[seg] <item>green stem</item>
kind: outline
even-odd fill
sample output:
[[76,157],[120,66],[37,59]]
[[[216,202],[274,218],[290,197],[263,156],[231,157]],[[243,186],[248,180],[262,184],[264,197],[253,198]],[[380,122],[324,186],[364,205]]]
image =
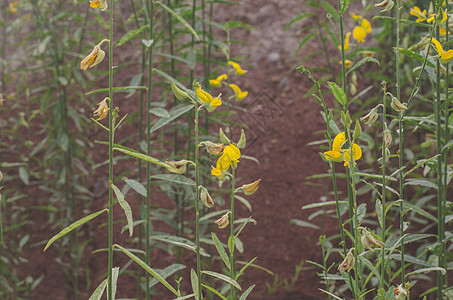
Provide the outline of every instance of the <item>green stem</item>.
[[[146,181],[146,211],[145,234],[145,262],[149,265],[150,259],[150,232],[151,228],[150,211],[150,162],[146,161],[146,173],[145,177]],[[151,115],[149,112],[151,108],[152,86],[152,70],[153,48],[152,44],[149,48],[148,61],[148,83],[147,106],[147,112],[146,110],[147,118],[147,155],[151,155]],[[148,4],[149,14],[149,40],[153,40],[153,30],[154,8],[154,4],[153,0],[149,0],[149,6]],[[150,298],[150,276],[148,272],[146,272],[146,299],[149,300]]]
[[[403,139],[404,123],[403,124],[404,113],[400,113],[399,124],[399,151],[398,155],[399,165],[399,192],[401,201],[400,204],[400,234],[402,238],[401,243],[401,281],[403,288],[405,285],[405,259],[404,252],[405,254],[404,239],[404,189],[403,182],[404,178],[403,167],[403,159],[404,143]],[[396,14],[396,54],[395,58],[396,72],[396,83],[397,99],[401,101],[400,94],[400,26],[400,1],[396,0],[395,4]],[[414,92],[417,90],[414,88]]]
[[[195,166],[195,182],[196,180],[195,189],[195,199],[196,221],[196,246],[197,252],[196,250],[197,267],[198,285],[198,289],[199,293],[197,299],[202,300],[202,291],[201,280],[202,282],[201,273],[201,268],[200,245],[200,227],[199,222],[200,224],[199,199],[199,159],[198,155],[199,151],[198,147],[199,143],[199,132],[198,134],[199,126],[199,116],[198,101],[197,96],[194,102],[195,124],[195,146],[194,144],[195,150],[194,156]],[[194,89],[194,93],[196,96],[196,92]]]
[[[235,170],[232,166],[231,171],[232,169],[231,176],[230,198],[230,237],[231,239],[234,235],[234,204],[235,200],[234,196],[235,184]],[[233,251],[230,254],[230,276],[233,280],[234,279],[236,275],[236,271],[235,266],[236,268],[235,259],[235,247],[232,247]],[[237,299],[235,297],[235,288],[232,284],[230,288],[230,292],[231,300]]]
[[[383,127],[382,151],[382,194],[381,196],[382,204],[381,208],[382,212],[382,232],[381,239],[384,244],[385,242],[386,220],[385,208],[386,210],[386,158],[387,160],[386,153],[386,130],[388,130],[386,123],[386,111],[387,107],[386,94],[386,90],[384,87],[383,94],[383,112],[382,116],[383,120],[383,124],[382,129]],[[384,245],[381,252],[381,277],[380,288],[386,289],[385,288],[385,247]]]
[[[436,134],[436,142],[438,158],[437,159],[437,168],[438,172],[437,175],[438,197],[438,240],[441,247],[439,258],[438,267],[445,268],[444,261],[445,263],[444,240],[444,214],[443,195],[442,160],[442,139],[441,116],[441,95],[440,82],[441,78],[440,71],[440,61],[441,60],[437,59],[436,72],[436,97],[435,104]],[[443,276],[440,270],[437,274],[437,300],[443,300]],[[440,40],[439,26],[436,29],[436,39]]]
[[[113,5],[114,1],[112,0],[110,2],[110,16],[109,43],[109,96],[110,100],[109,127],[109,181],[111,185],[114,181],[113,162],[113,148],[114,140],[113,103],[113,48]],[[109,239],[108,262],[108,279],[107,296],[108,300],[112,300],[113,298],[112,272],[113,264],[113,191],[111,187],[109,187],[109,212],[108,217]]]

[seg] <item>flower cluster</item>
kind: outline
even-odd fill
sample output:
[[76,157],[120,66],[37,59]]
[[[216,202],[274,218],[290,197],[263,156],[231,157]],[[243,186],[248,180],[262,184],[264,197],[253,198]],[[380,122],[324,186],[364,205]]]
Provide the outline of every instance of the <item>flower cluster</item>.
[[[240,101],[244,100],[247,96],[248,95],[248,91],[242,91],[240,87],[238,85],[234,84],[229,84],[229,87],[233,90],[236,101]],[[225,74],[220,74],[217,78],[209,80],[210,85],[214,87],[219,88],[221,87],[225,80],[227,80],[229,75]],[[237,63],[229,60],[228,65],[229,65],[233,67],[233,71],[235,75],[239,76],[243,75],[249,71],[242,69],[242,67]]]
[[[342,149],[342,147],[345,142],[345,132],[340,132],[335,138],[332,145],[332,150],[324,152],[324,157],[325,155],[326,160],[330,161],[339,162],[344,161],[344,166],[348,166],[351,160],[350,149]],[[352,146],[352,155],[354,162],[361,158],[362,154],[361,148],[355,143]]]
[[224,148],[222,154],[217,161],[216,167],[211,170],[211,174],[219,179],[219,180],[224,181],[226,177],[228,171],[230,167],[236,168],[240,158],[241,154],[239,148],[232,143]]

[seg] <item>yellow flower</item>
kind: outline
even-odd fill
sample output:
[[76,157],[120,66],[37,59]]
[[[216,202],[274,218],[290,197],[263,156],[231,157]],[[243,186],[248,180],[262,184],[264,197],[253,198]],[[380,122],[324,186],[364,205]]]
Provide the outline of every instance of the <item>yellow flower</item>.
[[227,227],[229,223],[229,215],[231,212],[229,211],[219,219],[215,221],[215,224],[218,225],[218,228],[222,229]]
[[[332,150],[324,152],[326,160],[330,161],[339,162],[344,161],[344,166],[348,166],[351,159],[350,153],[350,149],[341,149],[345,141],[345,132],[340,132],[335,138],[332,145]],[[362,155],[361,149],[355,142],[352,146],[353,159],[356,161],[360,159]]]
[[227,75],[225,74],[223,74],[219,76],[215,79],[213,79],[209,80],[210,85],[216,87],[221,87],[222,81],[222,80],[226,80],[227,79]]
[[363,18],[361,24],[361,26],[366,32],[368,34],[372,32],[371,24],[370,23],[368,20]]
[[451,50],[451,49],[445,52],[444,51],[441,45],[437,39],[433,38],[432,37],[432,42],[433,42],[439,55],[439,59],[441,63],[446,64],[452,60],[453,58],[453,50]]
[[363,17],[354,13],[350,13],[351,18],[356,21],[357,20],[359,20]]
[[80,64],[80,68],[83,70],[87,70],[88,67],[91,68],[102,62],[105,56],[105,52],[99,47],[105,42],[109,40],[105,39],[99,43],[99,44],[94,47],[91,53],[82,60]]
[[17,11],[16,7],[19,1],[20,0],[16,0],[10,3],[9,4],[9,10],[12,12],[10,13],[16,14],[17,12]]
[[107,1],[105,0],[94,0],[90,2],[90,7],[94,8],[95,9],[100,8],[102,12],[103,11],[104,11],[108,8]]
[[[344,49],[346,52],[349,48],[349,40],[351,33],[352,32],[348,32],[345,37],[344,44]],[[341,46],[342,45],[338,46],[338,48],[341,52]]]
[[[345,67],[348,68],[352,65],[352,61],[350,60],[345,60]],[[342,61],[339,61],[340,66],[342,63]]]
[[445,36],[446,34],[446,29],[444,28],[439,28],[439,32],[440,36]]
[[[434,14],[429,14],[430,18],[428,19],[427,20],[428,24],[429,23],[433,22],[436,18],[436,14],[432,13]],[[444,12],[443,11],[442,18],[438,23],[444,23],[447,19],[447,14],[448,13]]]
[[353,36],[357,41],[359,43],[363,43],[366,36],[366,30],[364,28],[360,26],[356,26],[353,31]]
[[108,97],[99,103],[98,104],[98,108],[93,114],[98,117],[97,121],[101,120],[106,118],[108,111],[109,113],[109,108],[107,103],[108,102],[106,101],[110,99]]
[[235,94],[235,96],[237,101],[240,101],[246,98],[248,94],[248,91],[241,91],[241,90],[238,86],[234,84],[230,84],[230,86],[233,90]]
[[216,167],[211,170],[211,174],[216,177],[223,181],[225,180],[226,174],[231,165],[232,165],[233,168],[236,168],[238,162],[241,155],[240,151],[235,145],[231,144],[230,144],[223,149],[223,153],[217,161],[216,166]]
[[426,10],[421,11],[421,10],[418,6],[414,6],[410,11],[410,15],[416,16],[417,18],[416,22],[422,22],[426,20],[427,19],[426,12],[427,14]]
[[248,72],[246,71],[248,70],[243,70],[239,64],[232,61],[229,61],[228,64],[232,66],[234,68],[236,76],[237,75],[242,75]]
[[198,87],[197,90],[197,95],[201,102],[205,104],[206,104],[206,109],[210,112],[214,111],[216,108],[222,104],[220,97],[221,94],[218,96],[214,98],[207,92],[205,91],[200,87]]

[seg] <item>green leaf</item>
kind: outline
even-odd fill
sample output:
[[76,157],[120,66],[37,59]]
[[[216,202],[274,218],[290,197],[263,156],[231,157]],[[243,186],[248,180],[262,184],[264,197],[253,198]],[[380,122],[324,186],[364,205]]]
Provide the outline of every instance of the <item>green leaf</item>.
[[287,31],[292,25],[293,24],[298,21],[302,20],[308,17],[316,16],[316,14],[312,12],[311,13],[307,13],[299,15],[289,21],[289,23],[284,27],[284,31]]
[[158,280],[160,282],[169,290],[178,297],[182,296],[163,278],[154,270],[150,267],[142,260],[127,249],[117,244],[113,245],[119,249],[138,264],[139,265],[152,276]]
[[202,271],[203,274],[209,275],[215,277],[224,281],[232,285],[240,290],[242,290],[239,284],[233,279],[227,276],[216,272],[210,271]]
[[233,252],[234,254],[235,240],[235,236],[233,235],[229,237],[228,242],[228,247],[230,255],[231,256]]
[[51,238],[47,243],[43,251],[44,253],[50,245],[58,239],[75,229],[80,226],[93,219],[101,214],[106,211],[108,212],[108,211],[107,207],[105,209],[89,215],[73,223],[59,232],[59,233]]
[[191,269],[191,283],[194,294],[195,294],[197,298],[200,292],[199,289],[198,281],[198,277],[197,274],[194,269]]
[[125,213],[130,235],[131,237],[133,234],[133,219],[131,207],[125,199],[124,196],[118,188],[112,183],[111,182],[111,186],[117,198],[120,205],[124,212]]
[[105,279],[105,280],[101,282],[90,297],[89,300],[99,300],[101,299],[105,289],[107,285],[108,279]]
[[215,294],[219,297],[224,300],[229,300],[224,296],[220,293],[220,292],[213,288],[204,284],[201,285],[210,291]]
[[303,227],[307,227],[317,229],[318,229],[319,231],[320,227],[311,223],[297,219],[292,219],[288,222],[291,224],[297,225]]
[[249,266],[253,264],[252,263],[258,258],[256,257],[254,258],[243,267],[237,274],[235,278],[235,280],[239,280],[238,279]]
[[[328,201],[319,203],[314,203],[307,205],[303,206],[302,209],[309,209],[313,208],[322,207],[330,205],[336,205],[336,201]],[[348,202],[344,201],[338,201],[339,204],[345,204]]]
[[[197,251],[196,244],[193,242],[187,239],[181,237],[169,235],[151,235],[150,238],[156,240],[163,242],[164,242],[190,250],[196,253]],[[208,253],[202,248],[200,248],[200,254],[206,257],[212,256]]]
[[453,145],[453,140],[450,140],[448,143],[443,146],[441,150],[444,151],[446,149],[447,149]]
[[178,14],[170,8],[164,4],[158,1],[156,1],[155,4],[158,4],[174,17],[181,23],[195,36],[197,40],[201,40],[200,39],[194,29]]
[[191,179],[183,175],[177,174],[159,174],[151,176],[151,178],[155,179],[168,181],[171,182],[178,184],[185,185],[195,185],[195,182]]
[[[119,267],[116,267],[112,268],[112,299],[115,299],[117,288],[117,282],[119,275]],[[108,284],[107,285],[108,287]]]
[[296,50],[293,55],[293,57],[298,53],[303,46],[313,38],[319,35],[316,33],[312,33],[307,35],[306,35],[299,44]]
[[160,119],[154,124],[150,130],[150,134],[151,133],[157,130],[170,123],[182,115],[191,110],[194,106],[195,105],[192,104],[188,105],[183,105],[176,107],[172,110],[170,112],[168,117],[164,117]]
[[[127,86],[123,87],[115,87],[113,88],[113,92],[129,92],[132,90],[140,89],[147,90],[147,87],[143,86]],[[101,88],[103,89],[98,89],[85,93],[85,95],[95,94],[100,93],[105,93],[109,92],[109,89],[107,88]]]
[[162,108],[151,108],[149,112],[154,115],[158,117],[165,118],[171,117],[170,116],[170,115],[167,110],[166,110]]
[[21,180],[22,180],[25,185],[29,185],[29,175],[27,171],[24,167],[19,167],[19,176]]
[[439,271],[444,275],[446,274],[446,270],[444,268],[438,267],[428,267],[430,268],[425,268],[419,269],[415,271],[411,272],[407,274],[406,273],[406,277],[410,275],[421,273],[426,273],[434,271]]
[[384,220],[383,222],[384,214],[382,208],[382,203],[380,199],[376,199],[375,208],[379,223],[381,228],[383,228],[383,226]]
[[437,190],[437,185],[430,181],[423,179],[414,179],[410,180],[405,180],[407,181],[403,184],[406,185],[415,185],[422,186],[435,189]]
[[[419,54],[412,51],[412,50],[400,48],[400,53],[401,53],[409,57],[414,59],[418,62],[422,64],[424,63],[425,57]],[[435,68],[434,64],[433,64],[428,60],[427,59],[426,65],[431,66],[429,67]]]
[[251,286],[243,293],[239,299],[240,300],[246,300],[246,299],[251,292],[255,286],[256,285],[253,285]]
[[327,82],[328,85],[337,101],[344,107],[346,107],[347,102],[347,98],[345,93],[343,89],[342,89],[334,82]]
[[237,198],[243,205],[244,203],[244,207],[245,205],[249,211],[252,212],[252,207],[249,201],[243,197],[235,194],[234,196],[236,200]]
[[373,272],[375,276],[379,279],[380,277],[380,275],[378,271],[368,259],[361,255],[359,255],[358,258],[369,270]]
[[437,223],[437,218],[435,217],[431,214],[427,212],[418,206],[412,204],[408,202],[402,201],[400,205],[402,204],[404,208],[405,209],[409,208],[416,212],[417,213]]
[[332,5],[325,1],[321,1],[321,4],[324,8],[333,18],[336,22],[339,22],[339,17],[337,9],[332,6]]
[[119,151],[123,153],[127,154],[152,163],[156,164],[160,166],[167,167],[168,165],[163,162],[162,162],[155,158],[132,150],[122,148],[114,147],[113,150]]
[[[155,270],[162,278],[166,279],[170,276],[179,271],[186,268],[186,266],[181,264],[176,264],[178,263],[165,267],[164,269],[160,270]],[[152,287],[159,282],[156,278],[152,278],[150,281],[149,285],[150,289]]]
[[131,179],[125,179],[126,184],[132,188],[134,190],[140,195],[144,197],[146,197],[147,196],[146,189],[141,183],[135,180]]
[[380,63],[377,59],[370,57],[366,57],[362,59],[349,69],[346,73],[347,75],[358,68],[362,65],[367,62],[373,62],[378,64],[379,66],[380,64]]
[[218,238],[215,233],[211,232],[212,236],[212,239],[217,250],[224,263],[229,270],[231,270],[229,259],[229,258],[222,244]]
[[124,44],[134,38],[136,35],[149,28],[149,25],[144,25],[140,27],[141,28],[131,30],[125,34],[123,36],[117,44],[117,46],[120,46]]

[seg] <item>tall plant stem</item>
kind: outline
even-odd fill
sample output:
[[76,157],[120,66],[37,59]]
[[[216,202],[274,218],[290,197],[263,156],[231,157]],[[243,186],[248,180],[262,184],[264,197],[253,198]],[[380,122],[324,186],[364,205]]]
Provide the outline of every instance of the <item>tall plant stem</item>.
[[[114,14],[113,5],[114,1],[112,0],[110,2],[109,45],[109,94],[110,102],[109,125],[109,181],[111,185],[114,181],[113,164],[113,155],[114,133],[115,129],[114,128],[113,105],[113,59],[113,12]],[[109,203],[108,226],[109,239],[108,262],[108,279],[107,296],[108,300],[113,300],[112,270],[113,266],[113,191],[111,187],[109,189]]]
[[[151,228],[150,211],[150,162],[146,162],[146,173],[145,177],[146,183],[146,211],[145,234],[145,262],[149,265],[150,257],[150,232]],[[147,116],[147,127],[146,131],[147,137],[147,155],[151,155],[151,115],[149,112],[151,108],[152,90],[152,70],[153,48],[152,44],[149,48],[148,59],[148,79],[147,110],[146,112]],[[154,8],[154,4],[153,0],[149,0],[148,8],[149,10],[149,40],[153,40],[153,30]],[[148,272],[146,274],[146,299],[149,300],[150,298],[150,276]]]
[[[437,177],[438,199],[438,240],[441,247],[439,258],[438,266],[445,269],[445,261],[444,238],[444,212],[443,193],[442,162],[442,139],[441,116],[441,98],[440,91],[441,93],[440,82],[441,78],[440,71],[440,61],[441,60],[437,59],[436,72],[436,93],[435,108],[436,130],[436,142],[438,158],[437,159],[437,171],[438,169]],[[439,271],[437,274],[437,300],[443,300],[443,274]],[[436,29],[436,39],[439,40],[440,39],[439,26]]]
[[[404,135],[403,137],[404,129],[404,113],[400,113],[399,122],[398,121],[399,132],[398,136],[399,144],[398,158],[399,174],[399,192],[401,201],[400,204],[400,224],[401,246],[401,254],[400,258],[401,262],[401,281],[403,288],[405,285],[405,264],[404,229],[404,188],[403,184],[404,176],[403,168],[404,142]],[[396,75],[396,96],[398,100],[401,100],[400,93],[400,29],[401,25],[400,18],[400,1],[396,0],[395,4],[396,14],[396,52],[395,61]]]
[[[199,141],[199,116],[198,101],[197,96],[194,102],[195,124],[195,143],[194,147],[195,151],[194,155],[195,167],[195,199],[196,221],[196,250],[197,248],[196,254],[197,266],[198,288],[199,293],[197,296],[197,300],[202,300],[201,273],[201,268],[200,245],[200,224],[199,226],[200,221],[199,200],[199,160],[198,155],[199,151],[198,147]],[[196,96],[196,91],[194,91],[194,92]]]
[[[235,170],[232,166],[231,178],[230,197],[230,240],[234,235],[234,216],[235,218],[234,210],[234,206],[235,198],[234,200],[235,180]],[[236,275],[236,268],[235,270],[236,265],[235,260],[235,249],[233,246],[230,255],[230,276],[233,280],[234,279]],[[230,285],[230,296],[232,300],[235,299],[235,289],[234,285]]]
[[[386,159],[387,159],[386,154],[386,130],[388,130],[386,123],[386,111],[387,107],[386,94],[386,90],[384,87],[383,92],[383,111],[382,115],[383,121],[382,131],[383,129],[382,150],[382,193],[381,197],[382,203],[381,201],[382,207],[381,205],[382,215],[382,232],[381,239],[384,244],[385,242],[386,220],[385,208],[386,209]],[[381,269],[380,288],[386,289],[385,288],[385,250],[384,252],[385,246],[383,246],[381,253]]]
[[[444,114],[444,121],[445,125],[444,138],[445,142],[450,140],[449,124],[448,118],[449,116],[448,112],[449,96],[449,66],[448,64],[446,69],[445,86],[445,98],[446,100]],[[445,206],[447,201],[448,183],[447,185],[448,179],[448,147],[443,151],[444,171],[443,176],[444,174],[443,182],[444,186],[443,195],[443,203]],[[446,273],[444,279],[444,286],[448,286],[448,273]],[[449,33],[447,29],[446,34],[446,43],[450,42],[449,41]],[[445,246],[446,247],[445,243],[442,243],[442,250],[445,254],[446,252]],[[446,257],[444,263],[444,267],[446,267],[448,262]],[[449,24],[449,18],[447,13],[446,24]],[[443,216],[444,218],[442,224],[445,224],[445,213]],[[448,2],[447,4],[447,12],[448,10]]]
[[[176,76],[175,67],[175,61],[173,57],[174,56],[173,31],[172,16],[169,12],[168,15],[168,23],[169,43],[170,53],[172,57],[171,57],[170,61],[171,67],[171,73],[173,78],[177,77]],[[177,117],[174,121],[174,147],[173,151],[175,156],[177,155],[178,149],[178,121]],[[167,0],[167,6],[171,8],[171,0]],[[177,99],[174,95],[174,106],[178,105],[177,104]]]

